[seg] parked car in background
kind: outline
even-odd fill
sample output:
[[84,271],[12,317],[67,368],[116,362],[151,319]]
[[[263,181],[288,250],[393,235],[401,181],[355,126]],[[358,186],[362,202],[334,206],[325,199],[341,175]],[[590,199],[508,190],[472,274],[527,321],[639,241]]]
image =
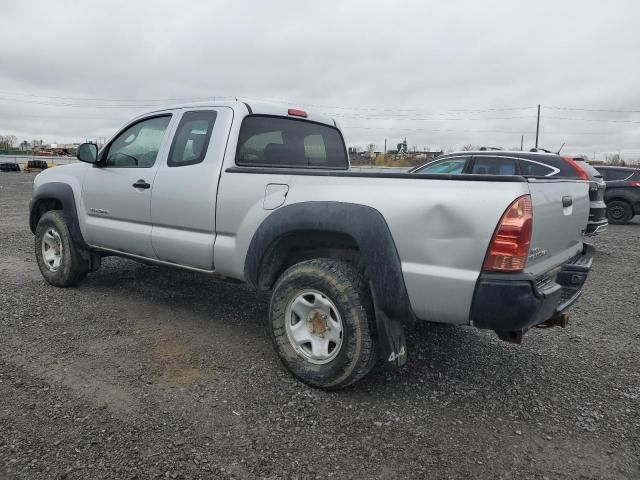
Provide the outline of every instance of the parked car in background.
[[581,158],[573,158],[546,151],[528,151],[481,150],[473,151],[454,152],[442,155],[427,164],[412,169],[409,173],[435,174],[465,174],[516,175],[544,177],[575,178],[589,181],[590,212],[585,235],[593,236],[605,230],[608,224],[604,199],[606,185],[601,175]]
[[626,224],[636,215],[640,214],[640,168],[609,166],[596,166],[597,171],[601,173],[606,183],[606,191],[605,200],[607,208],[607,216],[611,224]]
[[24,168],[24,172],[30,172],[36,170],[45,170],[50,167],[49,166],[47,162],[43,160],[29,160],[25,166]]
[[3,162],[1,163],[0,164],[0,171],[7,172],[13,171],[20,172],[20,169],[19,164],[12,162]]

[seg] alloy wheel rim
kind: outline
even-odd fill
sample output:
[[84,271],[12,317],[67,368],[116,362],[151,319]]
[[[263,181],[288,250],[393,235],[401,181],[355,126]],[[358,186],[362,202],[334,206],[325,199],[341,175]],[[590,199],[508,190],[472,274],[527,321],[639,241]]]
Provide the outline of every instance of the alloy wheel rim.
[[306,360],[314,364],[325,364],[333,360],[339,354],[343,340],[343,324],[338,310],[334,303],[324,294],[316,290],[307,289],[296,294],[287,307],[285,314],[285,328],[289,342],[298,355],[302,356]]
[[57,271],[61,264],[63,255],[62,241],[59,233],[53,228],[48,228],[43,236],[41,245],[42,253],[42,258],[44,263],[50,271],[54,272]]

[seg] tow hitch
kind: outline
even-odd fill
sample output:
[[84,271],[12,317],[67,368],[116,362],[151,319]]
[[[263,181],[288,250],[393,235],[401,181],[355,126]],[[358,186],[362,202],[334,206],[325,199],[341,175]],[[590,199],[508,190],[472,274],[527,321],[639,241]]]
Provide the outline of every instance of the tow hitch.
[[[569,314],[567,313],[556,312],[553,316],[544,322],[534,326],[538,328],[544,329],[558,326],[562,328],[567,328],[569,321]],[[518,344],[522,344],[523,335],[527,332],[528,328],[516,331],[496,331],[496,333],[500,339],[506,342]]]
[[562,328],[567,328],[569,321],[569,313],[564,313],[556,312],[551,318],[540,324],[536,325],[537,328],[549,328],[553,327],[558,326]]

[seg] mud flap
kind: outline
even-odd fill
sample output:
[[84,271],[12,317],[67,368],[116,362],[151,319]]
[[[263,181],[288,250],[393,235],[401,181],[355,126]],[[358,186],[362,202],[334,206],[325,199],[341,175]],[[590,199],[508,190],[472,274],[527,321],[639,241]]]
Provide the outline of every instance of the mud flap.
[[373,300],[380,353],[382,358],[396,367],[401,367],[407,363],[407,354],[404,327],[404,323],[399,320],[390,318],[379,308],[374,294]]

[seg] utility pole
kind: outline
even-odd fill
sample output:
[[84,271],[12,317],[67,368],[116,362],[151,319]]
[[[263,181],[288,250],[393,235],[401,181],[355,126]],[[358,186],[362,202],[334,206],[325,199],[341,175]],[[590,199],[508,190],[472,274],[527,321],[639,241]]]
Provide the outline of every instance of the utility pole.
[[535,147],[537,150],[538,146],[539,135],[540,117],[540,104],[538,104],[537,109],[537,117],[536,134]]
[[386,154],[387,148],[387,140],[385,137],[384,144],[384,154]]
[[521,139],[521,151],[523,151],[523,141],[524,137],[522,134]]

